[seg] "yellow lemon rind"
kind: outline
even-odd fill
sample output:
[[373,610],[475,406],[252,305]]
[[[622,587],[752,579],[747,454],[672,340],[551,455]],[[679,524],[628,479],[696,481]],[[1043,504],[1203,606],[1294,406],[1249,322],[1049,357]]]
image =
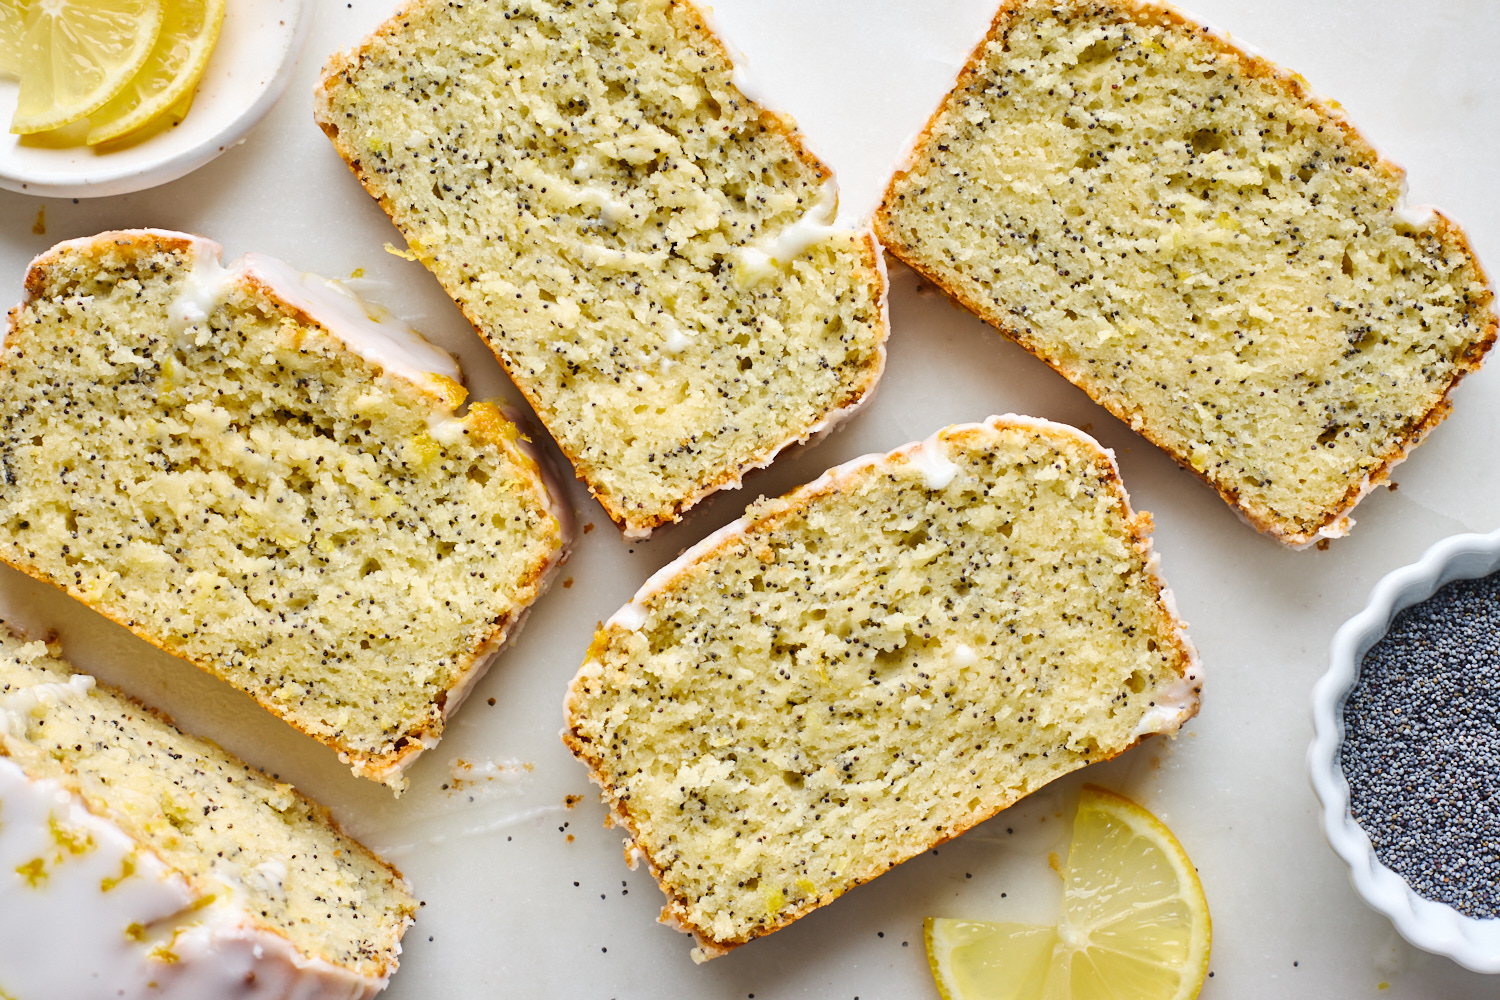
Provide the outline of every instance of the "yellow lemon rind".
[[[1064,881],[1064,902],[1056,927],[929,917],[924,922],[924,938],[930,967],[942,1000],[1089,1000],[1105,995],[1085,982],[1078,983],[1068,971],[1074,958],[1092,954],[1089,965],[1113,953],[1097,944],[1069,945],[1065,941],[1087,940],[1090,930],[1082,900],[1068,898],[1076,864],[1087,858],[1089,850],[1078,850],[1086,826],[1113,827],[1128,838],[1145,841],[1142,857],[1160,856],[1172,872],[1176,883],[1160,900],[1180,901],[1188,912],[1188,952],[1180,961],[1160,962],[1135,954],[1132,960],[1163,971],[1163,979],[1175,980],[1175,985],[1141,1000],[1191,1000],[1199,995],[1207,973],[1212,934],[1211,919],[1198,874],[1178,839],[1160,820],[1135,802],[1097,786],[1085,785],[1081,792],[1068,859],[1059,872]],[[954,958],[967,949],[969,966],[960,970]],[[1127,900],[1137,895],[1126,889]]]
[[1199,995],[1207,975],[1212,939],[1212,920],[1199,876],[1187,853],[1174,833],[1154,815],[1136,802],[1109,790],[1090,784],[1082,786],[1078,810],[1080,814],[1087,809],[1102,812],[1123,822],[1137,835],[1155,843],[1173,867],[1183,899],[1197,922],[1192,935],[1193,952],[1179,970],[1182,977],[1181,989],[1169,1000],[1189,1000]]
[[[134,43],[126,57],[119,62],[88,95],[68,105],[59,105],[54,101],[43,110],[24,114],[20,106],[25,102],[27,87],[27,37],[22,40],[22,98],[12,119],[10,133],[22,135],[53,130],[81,120],[104,105],[129,83],[150,56],[158,36],[163,18],[161,0],[141,0],[141,6],[132,35]],[[31,28],[30,12],[28,12],[28,36]]]
[[[192,53],[166,88],[151,97],[132,106],[115,108],[114,102],[121,101],[131,89],[129,85],[92,115],[86,143],[93,146],[126,136],[175,111],[185,97],[190,105],[193,91],[201,79],[218,40],[227,0],[204,0],[205,14],[199,32],[191,41]],[[151,60],[156,58],[167,42],[164,30],[152,54],[138,76],[151,70]]]

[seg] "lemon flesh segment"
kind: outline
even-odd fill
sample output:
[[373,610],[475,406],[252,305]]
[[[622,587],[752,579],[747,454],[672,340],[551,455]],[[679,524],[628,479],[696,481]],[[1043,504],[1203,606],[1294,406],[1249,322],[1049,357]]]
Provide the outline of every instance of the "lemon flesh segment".
[[159,34],[163,14],[161,0],[29,0],[21,49],[21,78],[18,102],[10,132],[24,134],[54,129],[86,117],[119,92],[145,63]]
[[1040,996],[1057,942],[1057,928],[1014,923],[981,922],[929,917],[924,926],[929,962],[944,1000],[1022,1000]]
[[[94,148],[99,152],[108,152],[119,146],[128,145],[143,141],[177,126],[186,118],[194,100],[195,92],[191,89],[175,103],[146,122],[117,138],[97,144]],[[86,141],[87,129],[80,135],[76,136],[70,144],[75,146]],[[74,127],[47,134],[56,135],[72,131]]]
[[26,0],[0,0],[0,76],[18,78],[21,71],[21,46],[24,29]]
[[193,90],[202,76],[219,36],[227,0],[165,0],[162,25],[155,45],[141,69],[121,91],[90,117],[91,125],[86,142],[94,145],[126,135],[170,112],[186,94],[190,102]]
[[1071,974],[1075,985],[1097,981],[1112,986],[1108,991],[1070,994],[1088,997],[1132,996],[1182,1000],[1197,996],[1207,972],[1211,934],[1211,919],[1198,875],[1182,846],[1168,828],[1138,804],[1103,789],[1085,785],[1075,819],[1073,840],[1064,874],[1063,916],[1058,932],[1073,952]]
[[1067,863],[1060,873],[1063,880],[1063,911],[1057,927],[930,918],[926,924],[929,962],[944,1000],[1190,1000],[1199,994],[1207,972],[1212,924],[1199,880],[1183,848],[1167,828],[1141,806],[1105,790],[1086,786],[1080,799]]

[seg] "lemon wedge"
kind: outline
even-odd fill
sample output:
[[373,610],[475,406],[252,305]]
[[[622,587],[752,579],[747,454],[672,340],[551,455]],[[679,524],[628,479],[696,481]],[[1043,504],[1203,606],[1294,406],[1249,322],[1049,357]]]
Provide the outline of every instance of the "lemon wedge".
[[227,0],[165,0],[161,29],[155,45],[141,69],[121,91],[90,117],[91,124],[86,141],[91,146],[123,136],[169,112],[186,96],[190,102],[193,89],[202,76],[218,38]]
[[927,918],[925,934],[929,962],[944,1000],[1188,1000],[1199,995],[1207,971],[1211,934],[1210,914],[1196,873],[1180,843],[1160,821],[1134,802],[1102,789],[1085,785],[1074,822],[1073,840],[1062,876],[1064,882],[1062,915],[1056,926]]
[[21,70],[21,41],[24,28],[26,0],[0,0],[0,76],[19,77]]
[[11,133],[26,134],[58,128],[91,114],[121,90],[145,63],[157,39],[163,15],[161,0],[29,0],[21,46],[21,79],[18,105],[11,126]]

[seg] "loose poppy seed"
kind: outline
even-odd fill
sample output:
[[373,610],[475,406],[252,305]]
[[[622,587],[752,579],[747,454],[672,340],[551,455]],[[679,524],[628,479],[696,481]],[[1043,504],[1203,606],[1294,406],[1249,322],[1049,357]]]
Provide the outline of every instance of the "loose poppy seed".
[[1420,894],[1480,920],[1500,916],[1500,731],[1496,707],[1500,700],[1500,575],[1453,582],[1427,600],[1397,613],[1386,634],[1363,658],[1359,679],[1344,708],[1345,734],[1340,762],[1350,786],[1352,815],[1369,836],[1378,858]]

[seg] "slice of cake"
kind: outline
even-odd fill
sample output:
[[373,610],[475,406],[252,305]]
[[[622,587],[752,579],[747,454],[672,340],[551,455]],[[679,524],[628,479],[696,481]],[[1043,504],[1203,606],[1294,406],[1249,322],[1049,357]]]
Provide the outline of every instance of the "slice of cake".
[[668,899],[661,919],[696,935],[700,961],[770,932],[930,847],[946,841],[1064,773],[1117,755],[1150,733],[1172,733],[1197,710],[1201,674],[1149,549],[1149,515],[1132,513],[1111,455],[1074,428],[1014,416],[946,429],[923,443],[849,462],[780,500],[762,501],[660,571],[599,631],[569,693],[564,741],[588,766],[616,823],[628,831],[627,852],[644,857]]
[[465,396],[453,358],[337,288],[258,254],[225,269],[215,243],[181,234],[131,230],[62,244],[34,261],[0,358],[0,560],[61,588],[155,644],[225,679],[295,726],[338,750],[358,774],[401,788],[403,768],[440,736],[444,725],[543,587],[564,548],[568,512],[551,500],[536,458],[493,404],[478,403],[456,413]]
[[887,248],[1206,480],[1254,526],[1294,546],[1346,533],[1353,506],[1447,414],[1455,384],[1478,365],[1497,334],[1491,289],[1460,228],[1433,211],[1405,207],[1403,172],[1379,156],[1333,105],[1309,94],[1303,81],[1168,9],[1131,0],[1021,0],[1007,3],[885,193],[875,226]]
[[20,1000],[126,997],[363,998],[379,992],[396,969],[400,938],[416,912],[410,889],[400,874],[340,831],[325,810],[205,740],[182,733],[168,721],[53,657],[43,642],[24,642],[0,624],[0,994]]
[[517,4],[415,0],[358,47],[329,61],[318,93],[316,119],[347,163],[405,236],[411,255],[431,270],[490,346],[599,501],[630,538],[644,537],[717,489],[737,486],[746,470],[766,465],[787,445],[816,438],[853,411],[875,385],[883,365],[885,283],[872,235],[835,228],[836,194],[830,171],[805,148],[791,120],[754,105],[733,85],[731,59],[695,8],[682,0],[578,4],[556,0]]

